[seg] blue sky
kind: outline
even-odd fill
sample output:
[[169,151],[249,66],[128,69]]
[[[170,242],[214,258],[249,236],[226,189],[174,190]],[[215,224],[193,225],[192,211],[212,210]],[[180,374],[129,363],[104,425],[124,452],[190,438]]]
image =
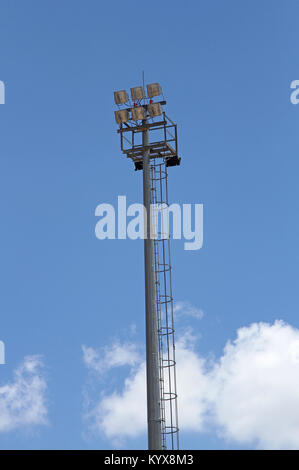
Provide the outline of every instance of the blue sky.
[[[96,402],[102,394],[122,389],[124,378],[131,373],[129,365],[97,378],[85,365],[81,345],[99,350],[117,342],[137,343],[142,355],[144,332],[143,242],[127,240],[99,240],[94,236],[96,206],[103,202],[115,204],[119,195],[126,195],[129,203],[142,201],[142,175],[121,155],[114,117],[113,90],[140,85],[142,69],[147,83],[160,81],[167,101],[167,113],[178,125],[181,167],[169,169],[169,201],[180,203],[202,203],[204,207],[204,247],[198,251],[184,251],[182,240],[172,242],[174,298],[204,312],[201,320],[185,314],[178,319],[178,336],[190,328],[198,339],[194,347],[198,356],[218,361],[228,340],[235,340],[238,329],[260,321],[271,325],[280,318],[297,332],[299,299],[298,294],[298,179],[299,108],[290,103],[290,83],[299,78],[298,53],[298,2],[265,0],[249,2],[211,0],[195,1],[110,2],[67,0],[13,2],[2,0],[0,10],[0,78],[6,85],[6,104],[0,107],[0,185],[1,197],[0,338],[6,346],[6,365],[0,365],[0,386],[15,383],[14,373],[27,356],[41,355],[47,414],[47,424],[23,425],[21,419],[9,430],[0,428],[0,448],[73,449],[113,448],[116,444],[103,431],[93,432],[84,416],[86,395]],[[187,429],[181,432],[182,448],[253,448],[256,436],[241,442],[213,429]],[[123,446],[133,448],[146,447],[146,435],[141,433],[126,440]]]

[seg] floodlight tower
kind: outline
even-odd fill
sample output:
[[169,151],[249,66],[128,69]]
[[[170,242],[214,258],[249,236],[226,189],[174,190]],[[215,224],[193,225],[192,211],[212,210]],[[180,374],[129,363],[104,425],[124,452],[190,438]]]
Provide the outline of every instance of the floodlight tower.
[[165,224],[165,215],[168,219],[168,206],[167,167],[180,165],[177,147],[177,126],[168,117],[161,107],[167,103],[163,100],[154,102],[153,98],[163,95],[159,83],[147,84],[147,95],[143,86],[131,87],[131,100],[125,90],[114,91],[114,99],[118,109],[115,113],[115,118],[119,128],[122,152],[133,161],[136,170],[143,170],[143,201],[145,210],[144,225],[145,295],[146,319],[146,356],[147,392],[148,449],[153,450],[179,448],[179,437],[177,401],[173,306],[170,254],[169,232]]

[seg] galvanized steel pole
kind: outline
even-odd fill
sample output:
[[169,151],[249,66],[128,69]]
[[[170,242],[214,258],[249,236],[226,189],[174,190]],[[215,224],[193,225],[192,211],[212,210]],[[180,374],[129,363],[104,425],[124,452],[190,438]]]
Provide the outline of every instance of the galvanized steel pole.
[[[146,211],[146,216],[145,223],[146,229],[144,243],[145,273],[145,296],[146,318],[146,361],[147,383],[147,410],[148,432],[148,450],[162,450],[161,419],[159,378],[159,356],[158,341],[155,280],[154,246],[151,234],[151,175],[150,158],[148,146],[149,142],[149,130],[144,128],[142,137],[143,151],[143,200]],[[148,120],[144,120],[142,125],[146,126]]]

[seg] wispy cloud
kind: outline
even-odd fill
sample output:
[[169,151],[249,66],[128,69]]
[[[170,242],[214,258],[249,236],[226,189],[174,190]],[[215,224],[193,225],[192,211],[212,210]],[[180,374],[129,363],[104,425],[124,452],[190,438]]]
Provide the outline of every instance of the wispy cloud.
[[179,301],[181,302],[176,302],[174,306],[174,312],[176,315],[176,317],[185,316],[194,317],[192,318],[200,319],[203,317],[204,313],[202,309],[199,309],[190,303],[186,301]]
[[99,350],[84,345],[82,346],[83,356],[83,360],[85,364],[89,369],[99,373],[102,373],[112,368],[127,365],[132,366],[140,362],[140,357],[137,348],[136,344],[128,342],[122,344],[119,342],[114,342],[111,346],[103,348]]
[[47,386],[45,378],[42,373],[43,363],[40,357],[35,355],[25,357],[24,362],[14,371],[14,381],[0,386],[0,432],[10,431],[25,426],[35,426],[47,423],[47,410],[45,394]]
[[[281,321],[277,321],[273,324],[257,323],[238,329],[235,341],[228,341],[219,360],[210,361],[200,356],[196,350],[195,338],[190,333],[178,339],[176,352],[180,427],[182,431],[203,432],[212,431],[233,443],[265,449],[299,449],[299,330]],[[93,421],[94,426],[112,440],[138,436],[146,431],[145,374],[144,360],[139,356],[139,363],[133,352],[131,361],[127,358],[125,362],[134,364],[120,389],[109,393],[103,392],[90,410],[90,417]]]

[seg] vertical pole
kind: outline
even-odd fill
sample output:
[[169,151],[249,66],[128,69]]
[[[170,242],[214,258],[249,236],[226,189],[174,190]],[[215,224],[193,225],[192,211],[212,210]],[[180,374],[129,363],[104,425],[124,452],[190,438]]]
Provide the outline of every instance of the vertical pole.
[[[150,159],[148,146],[149,142],[149,130],[145,129],[142,136],[143,152],[143,200],[146,213],[145,223],[146,229],[144,243],[145,273],[145,296],[146,318],[146,361],[147,383],[147,410],[148,432],[148,450],[162,450],[161,427],[160,397],[159,378],[159,361],[158,342],[157,319],[155,289],[155,281],[154,248],[153,240],[151,236],[151,213],[150,209],[151,199],[151,178]],[[145,118],[143,125],[148,124]]]

